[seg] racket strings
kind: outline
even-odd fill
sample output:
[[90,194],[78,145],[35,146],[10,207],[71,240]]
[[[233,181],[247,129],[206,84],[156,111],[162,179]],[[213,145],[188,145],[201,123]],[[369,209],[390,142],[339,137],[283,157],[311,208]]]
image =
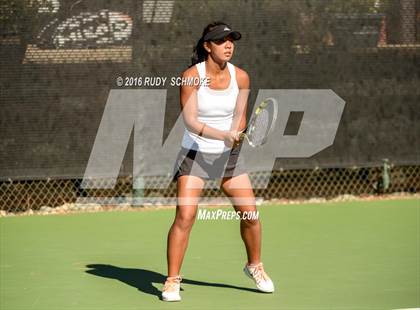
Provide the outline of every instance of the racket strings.
[[259,145],[263,143],[267,135],[268,130],[270,126],[270,117],[269,112],[267,109],[263,109],[257,116],[255,119],[255,122],[253,126],[253,130],[250,139],[251,140],[253,145]]
[[265,143],[270,133],[273,129],[277,118],[278,108],[277,106],[278,104],[276,100],[272,98],[266,98],[257,108],[254,112],[249,124],[246,134],[242,134],[247,140],[252,147],[256,147],[260,146]]

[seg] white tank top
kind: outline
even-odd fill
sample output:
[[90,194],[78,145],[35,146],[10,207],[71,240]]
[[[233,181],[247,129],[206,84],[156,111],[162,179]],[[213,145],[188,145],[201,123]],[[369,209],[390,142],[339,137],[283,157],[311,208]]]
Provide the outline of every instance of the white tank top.
[[[228,88],[221,90],[215,90],[203,85],[200,86],[197,92],[197,102],[198,108],[197,119],[209,126],[223,131],[230,130],[237,98],[239,91],[236,79],[235,66],[228,62],[227,66],[230,73],[230,82]],[[200,136],[191,132],[186,127],[185,130],[182,142],[182,147],[190,149],[198,150],[205,153],[221,153],[230,150],[228,147],[226,147],[223,140],[212,139]],[[200,79],[206,78],[205,63],[203,60],[203,62],[196,64]]]

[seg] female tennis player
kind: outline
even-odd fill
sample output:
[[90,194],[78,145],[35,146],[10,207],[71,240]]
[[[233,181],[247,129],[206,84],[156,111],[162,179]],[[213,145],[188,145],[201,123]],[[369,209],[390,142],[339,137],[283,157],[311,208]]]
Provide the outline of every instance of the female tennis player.
[[[241,214],[248,212],[256,212],[255,196],[243,161],[238,155],[242,144],[239,134],[246,128],[246,116],[247,102],[250,86],[248,73],[230,63],[235,48],[234,41],[241,39],[241,34],[222,22],[214,22],[205,27],[202,36],[195,47],[191,65],[181,76],[186,79],[205,81],[207,77],[208,83],[181,86],[180,99],[185,127],[181,150],[176,163],[174,177],[177,182],[177,205],[175,219],[168,233],[167,246],[168,275],[162,291],[162,300],[167,301],[180,301],[181,266],[188,243],[189,235],[196,217],[198,203],[205,181],[209,179],[221,178],[221,188],[232,201],[235,210]],[[245,274],[253,280],[260,291],[270,293],[274,291],[274,285],[264,270],[260,257],[261,249],[261,225],[259,219],[246,219],[240,218],[240,233],[245,245],[247,260],[244,269]]]

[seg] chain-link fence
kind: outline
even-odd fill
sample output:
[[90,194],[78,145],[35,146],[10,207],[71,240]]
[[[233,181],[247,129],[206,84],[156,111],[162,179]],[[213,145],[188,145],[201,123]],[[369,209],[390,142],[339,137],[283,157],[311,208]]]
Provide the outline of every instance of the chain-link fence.
[[[409,166],[389,167],[381,166],[379,167],[367,167],[291,170],[276,171],[272,173],[267,172],[255,173],[250,174],[251,182],[257,186],[268,174],[271,178],[266,189],[254,189],[256,197],[264,199],[306,199],[315,197],[330,198],[346,194],[359,196],[364,195],[403,192],[408,194],[417,193],[420,187],[420,166]],[[9,212],[22,212],[30,209],[39,210],[44,207],[56,207],[68,203],[73,203],[80,201],[110,205],[126,204],[134,197],[141,197],[148,201],[147,205],[164,205],[176,201],[176,183],[172,182],[167,189],[149,189],[139,190],[133,189],[133,179],[130,177],[118,178],[116,185],[111,189],[82,189],[80,179],[5,181],[0,184],[0,209]],[[203,191],[203,197],[219,197],[224,196],[223,192],[215,186],[210,186]],[[149,177],[148,182],[158,184],[164,178],[158,177]],[[104,188],[104,183],[97,185]],[[145,205],[140,203],[135,205],[140,206]]]

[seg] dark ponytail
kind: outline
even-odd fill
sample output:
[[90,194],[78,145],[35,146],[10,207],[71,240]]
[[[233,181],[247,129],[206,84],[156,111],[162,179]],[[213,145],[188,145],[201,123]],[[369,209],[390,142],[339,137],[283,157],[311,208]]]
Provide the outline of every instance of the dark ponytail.
[[213,29],[217,26],[221,25],[225,25],[230,28],[230,26],[229,25],[225,23],[220,21],[216,21],[209,24],[204,28],[201,38],[198,41],[196,45],[193,50],[193,53],[191,59],[191,63],[190,67],[194,66],[194,65],[203,61],[207,60],[208,54],[204,47],[204,36]]
[[196,64],[206,60],[208,55],[208,54],[204,47],[204,36],[202,36],[199,40],[194,48],[193,53],[191,59],[191,63],[190,67],[194,66]]

